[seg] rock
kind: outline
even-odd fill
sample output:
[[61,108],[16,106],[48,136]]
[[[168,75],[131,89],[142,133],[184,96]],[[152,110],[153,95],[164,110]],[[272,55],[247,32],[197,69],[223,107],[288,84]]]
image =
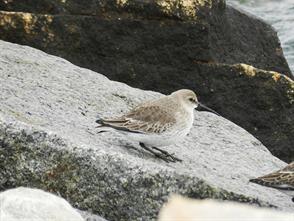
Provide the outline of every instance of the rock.
[[183,19],[197,19],[209,16],[209,11],[214,8],[218,7],[222,7],[226,4],[224,0],[187,0],[183,1],[175,0],[169,0],[157,1],[149,0],[145,1],[139,0],[126,0],[122,1],[110,0],[102,0],[96,1],[90,0],[86,0],[82,3],[75,0],[69,0],[65,2],[56,0],[45,0],[41,2],[32,0],[25,0],[21,2],[3,1],[0,2],[0,10],[12,11],[32,12],[38,14],[54,14],[77,15],[100,15],[104,13],[128,13],[139,16],[156,17],[154,16]]
[[46,220],[55,221],[82,221],[84,220],[78,212],[74,210],[68,202],[61,198],[53,194],[37,189],[33,189],[29,188],[19,187],[20,188],[11,189],[0,193],[1,216],[1,220],[6,221],[23,221],[27,220],[42,221]]
[[84,210],[90,210],[109,220],[154,220],[162,204],[171,193],[178,193],[195,199],[212,198],[237,201],[263,206],[275,207],[287,211],[293,210],[294,206],[289,197],[276,190],[249,183],[249,179],[283,167],[287,165],[275,157],[256,139],[243,129],[225,119],[206,112],[197,112],[193,128],[190,134],[183,142],[164,148],[170,152],[174,152],[179,158],[184,159],[182,163],[168,164],[155,158],[140,148],[137,143],[133,143],[114,133],[97,134],[95,120],[97,115],[102,117],[121,114],[141,102],[162,96],[158,93],[133,88],[119,82],[111,81],[101,74],[78,67],[62,59],[31,48],[0,41],[0,147],[0,190],[18,186],[31,186],[58,193],[75,207]]
[[17,187],[19,188],[10,189],[0,193],[1,217],[3,221],[16,221],[27,220],[42,221],[50,219],[50,221],[107,221],[101,217],[92,214],[86,211],[82,211],[72,208],[70,204],[62,198],[50,193],[37,189],[22,187]]
[[154,1],[128,0],[124,1],[104,0],[97,1],[87,0],[81,2],[72,0],[63,1],[51,0],[35,1],[31,0],[19,1],[0,1],[0,17],[0,39],[28,45],[67,59],[75,64],[92,69],[107,76],[113,80],[124,82],[134,87],[166,93],[182,88],[189,88],[197,91],[202,101],[215,109],[224,116],[247,130],[264,143],[274,155],[285,161],[290,162],[294,160],[294,151],[292,147],[294,130],[292,96],[293,85],[289,79],[283,85],[270,80],[270,73],[264,78],[261,73],[256,77],[239,76],[239,68],[233,64],[246,63],[258,68],[278,72],[293,78],[286,61],[276,33],[271,26],[252,16],[226,5],[224,0]]
[[[175,90],[182,87],[191,88],[197,92],[202,102],[214,109],[224,117],[234,122],[253,134],[258,139],[276,156],[288,162],[294,161],[294,150],[293,146],[294,138],[293,136],[294,132],[294,82],[289,78],[276,72],[260,70],[245,64],[228,65],[224,64],[203,64],[197,68],[203,79],[202,81],[198,75],[186,75],[184,80],[180,74],[175,74],[172,80],[165,84],[168,87]],[[163,78],[158,81],[166,81]],[[146,76],[145,82],[148,80]],[[163,86],[163,82],[159,87]],[[166,89],[165,93],[169,92]],[[192,69],[197,67],[190,67]]]
[[253,220],[258,221],[293,221],[293,214],[287,213],[283,213],[274,211],[267,209],[258,209],[254,207],[249,206],[237,203],[225,202],[221,202],[213,200],[193,200],[178,196],[174,196],[168,201],[167,205],[164,205],[160,212],[159,221],[167,221],[200,220],[236,220],[249,221]]
[[[32,0],[18,1],[12,1],[0,0],[0,27],[1,39],[33,46],[53,54],[62,56],[77,64],[99,71],[116,80],[124,79],[121,74],[128,72],[129,79],[123,80],[132,83],[132,70],[140,67],[153,66],[149,74],[165,74],[160,67],[169,68],[176,71],[179,64],[184,70],[195,61],[226,63],[230,64],[239,63],[247,63],[259,68],[280,72],[292,78],[290,70],[284,56],[276,33],[271,26],[255,18],[226,5],[224,0],[188,0],[184,1],[174,0],[153,1],[131,0],[122,1],[106,0],[93,1],[87,0],[81,2],[73,0],[63,1],[52,0],[36,1]],[[153,68],[158,69],[155,73]]]
[[97,215],[95,215],[91,213],[90,212],[77,210],[81,215],[85,221],[107,221],[107,220]]

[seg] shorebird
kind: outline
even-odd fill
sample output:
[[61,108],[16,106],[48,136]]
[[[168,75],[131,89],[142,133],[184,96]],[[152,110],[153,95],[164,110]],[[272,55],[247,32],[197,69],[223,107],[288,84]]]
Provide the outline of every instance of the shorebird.
[[167,146],[176,143],[188,134],[192,126],[194,118],[194,108],[201,107],[212,112],[217,114],[215,111],[198,102],[196,94],[192,91],[187,89],[183,89],[174,92],[171,94],[152,101],[149,101],[141,104],[122,116],[108,119],[104,119],[100,118],[96,120],[101,130],[100,132],[108,131],[107,128],[114,129],[122,133],[132,140],[138,142],[141,147],[150,152],[157,157],[167,162],[173,162],[182,161],[182,160],[162,149],[158,148],[160,146]]
[[294,201],[294,162],[293,162],[289,164],[289,165],[282,169],[264,176],[253,179],[250,179],[250,182],[256,183],[265,186],[277,189],[290,196],[291,196],[293,203]]

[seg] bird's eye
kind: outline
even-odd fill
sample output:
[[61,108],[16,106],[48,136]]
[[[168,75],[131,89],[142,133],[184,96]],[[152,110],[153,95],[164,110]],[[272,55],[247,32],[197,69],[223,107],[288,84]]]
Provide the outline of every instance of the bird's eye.
[[191,103],[196,103],[195,99],[193,98],[189,98],[189,101],[193,102]]

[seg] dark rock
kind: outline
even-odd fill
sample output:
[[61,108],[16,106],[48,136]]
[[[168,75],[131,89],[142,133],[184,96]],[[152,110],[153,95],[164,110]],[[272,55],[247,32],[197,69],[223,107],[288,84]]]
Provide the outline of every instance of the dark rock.
[[[102,72],[114,79],[120,78],[120,74],[116,69],[136,64],[145,65],[168,66],[172,68],[178,65],[186,67],[195,60],[209,62],[230,63],[247,63],[259,68],[281,72],[286,75],[291,76],[289,68],[283,55],[281,47],[275,31],[268,25],[258,19],[249,16],[235,9],[225,5],[224,1],[199,1],[193,0],[182,3],[178,1],[162,1],[158,3],[151,1],[142,1],[138,0],[117,2],[113,0],[97,1],[90,0],[82,2],[71,0],[65,2],[48,0],[42,1],[29,0],[25,1],[15,1],[9,2],[1,0],[0,10],[28,12],[28,13],[13,13],[1,12],[0,22],[1,20],[0,33],[3,40],[29,45],[66,58],[75,63]],[[105,67],[105,64],[116,64],[111,70]],[[131,67],[127,68],[131,71]]]
[[[274,207],[287,211],[293,211],[294,205],[288,196],[276,190],[249,183],[250,178],[256,177],[284,167],[285,163],[275,157],[255,138],[243,129],[225,119],[210,113],[196,112],[196,118],[190,134],[181,143],[165,147],[168,152],[175,153],[184,162],[169,164],[155,158],[140,148],[137,143],[131,143],[116,133],[107,133],[97,134],[95,120],[98,113],[101,117],[121,114],[140,102],[163,96],[158,93],[131,88],[125,84],[108,80],[105,76],[89,70],[78,67],[62,59],[31,48],[0,41],[0,173],[0,190],[20,186],[33,187],[56,193],[69,201],[72,206],[78,209],[92,211],[110,220],[150,220],[155,219],[160,208],[172,192],[199,199],[208,198],[237,201],[261,206]],[[265,78],[270,88],[270,81],[267,76],[274,76],[278,83],[287,84],[288,80],[282,75],[272,75],[268,72],[257,71],[247,66],[223,66],[219,70],[238,70],[238,77],[246,79],[255,74]],[[230,79],[227,75],[223,79]],[[81,111],[88,114],[83,115]]]
[[238,63],[246,63],[258,68],[272,71],[276,71],[285,75],[293,79],[293,77],[283,53],[276,31],[271,26],[260,19],[251,16],[242,11],[237,10],[233,7],[227,6],[225,11],[219,11],[212,16],[211,17],[209,37],[210,35],[210,42],[211,52],[214,62],[231,64]]
[[76,64],[102,73],[113,80],[124,82],[132,86],[164,93],[169,93],[179,88],[189,88],[198,92],[202,100],[224,116],[243,127],[259,139],[278,157],[288,162],[294,160],[294,151],[292,147],[294,126],[292,101],[287,94],[291,89],[291,83],[282,86],[266,79],[272,79],[268,77],[239,77],[237,68],[228,64],[246,63],[262,69],[276,71],[292,78],[289,68],[285,59],[276,33],[271,26],[256,18],[246,14],[226,5],[224,1],[209,0],[205,1],[143,1],[139,0],[125,1],[104,0],[96,1],[92,0],[82,1],[73,0],[61,1],[53,0],[35,1],[31,0],[21,1],[7,1],[1,0],[0,9],[10,11],[24,11],[30,13],[12,12],[0,12],[0,38],[8,41],[32,46],[53,54],[67,59]]
[[192,20],[202,18],[206,18],[209,16],[211,10],[215,8],[225,8],[225,0],[184,0],[186,1],[176,0],[159,1],[153,0],[86,0],[82,2],[78,0],[67,0],[63,1],[57,0],[46,0],[40,1],[32,0],[14,1],[0,0],[0,9],[4,11],[10,11],[27,12],[37,14],[51,14],[74,15],[90,15],[112,17],[113,15],[118,13],[124,16],[135,16],[151,18],[162,18],[164,17],[183,20],[183,19]]
[[[255,135],[274,155],[288,162],[294,161],[294,150],[293,146],[294,140],[293,133],[294,135],[294,82],[289,78],[276,72],[265,71],[243,64],[232,65],[199,63],[196,65],[191,65],[190,69],[182,70],[180,66],[167,82],[166,76],[157,76],[157,82],[156,87],[161,88],[169,88],[175,90],[182,88],[190,88],[197,92],[201,100],[206,104],[214,109],[224,117],[240,125],[248,131]],[[144,86],[149,90],[155,84],[146,74],[144,78],[138,79],[135,85]],[[144,69],[137,67],[134,72],[141,73],[152,71],[151,67]],[[161,89],[165,94],[170,92],[166,89]],[[193,75],[193,72],[198,73]]]

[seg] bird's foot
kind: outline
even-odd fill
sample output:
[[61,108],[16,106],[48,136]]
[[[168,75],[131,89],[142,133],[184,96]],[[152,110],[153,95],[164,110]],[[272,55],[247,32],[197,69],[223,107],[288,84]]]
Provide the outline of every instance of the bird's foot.
[[[146,150],[150,152],[155,156],[165,161],[166,162],[182,162],[182,160],[174,156],[174,154],[172,154],[168,153],[168,152],[156,147],[152,147],[152,148],[145,146],[145,144],[144,143],[140,143],[140,146]],[[153,150],[158,150],[156,151],[155,151]],[[156,152],[158,151],[159,151],[160,152]]]
[[176,157],[174,153],[170,154],[170,153],[157,147],[151,147],[154,149],[160,152],[165,155],[165,156],[170,158],[172,161],[173,162],[178,162],[176,161],[181,162],[182,162],[182,160]]

